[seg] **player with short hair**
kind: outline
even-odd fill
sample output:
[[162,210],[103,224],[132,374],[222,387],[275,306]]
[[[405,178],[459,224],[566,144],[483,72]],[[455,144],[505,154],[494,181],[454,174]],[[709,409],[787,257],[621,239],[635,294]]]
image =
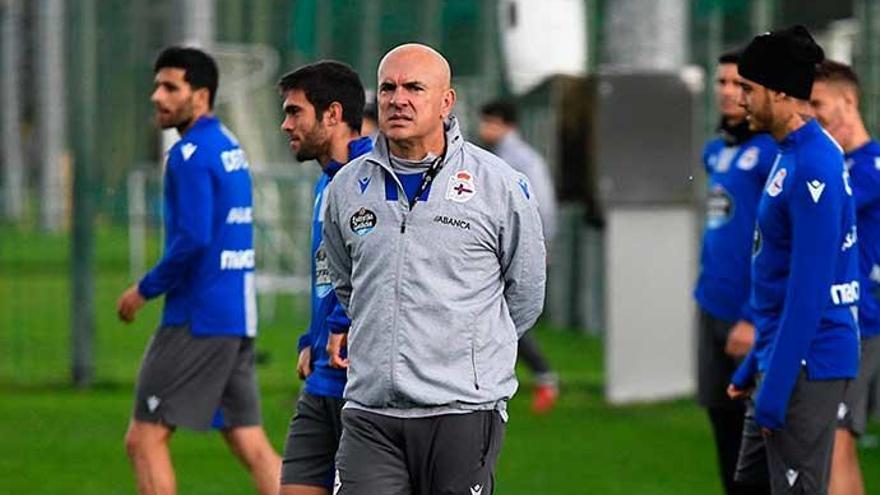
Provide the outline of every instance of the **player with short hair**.
[[161,324],[153,336],[144,355],[136,387],[133,416],[124,442],[135,471],[139,494],[175,494],[176,483],[168,445],[176,427],[204,430],[218,427],[231,450],[248,469],[260,494],[276,495],[281,461],[269,443],[261,426],[259,394],[254,365],[254,339],[257,329],[252,216],[252,190],[248,161],[234,136],[212,112],[218,84],[218,71],[214,60],[203,51],[184,47],[168,47],[160,53],[154,64],[154,89],[151,99],[155,107],[157,124],[164,129],[176,128],[182,138],[168,151],[164,183],[165,250],[162,259],[137,284],[124,291],[117,304],[118,317],[129,324],[147,300],[166,295]]
[[749,351],[754,341],[754,329],[749,303],[752,240],[758,204],[767,177],[777,154],[777,145],[768,133],[750,131],[745,110],[739,103],[741,89],[737,70],[738,50],[721,54],[716,65],[714,91],[720,118],[717,136],[704,146],[702,160],[708,177],[704,228],[699,276],[693,293],[699,307],[697,400],[706,409],[712,428],[722,483],[728,495],[742,493],[745,487],[737,486],[734,476],[742,435],[745,408],[743,402],[731,400],[726,393],[727,384],[738,363]]
[[322,228],[327,208],[325,193],[329,184],[347,162],[370,151],[373,147],[371,138],[359,136],[365,101],[363,87],[356,71],[341,62],[327,60],[301,67],[283,76],[278,84],[283,100],[282,107],[285,117],[280,128],[288,135],[291,148],[300,162],[316,160],[323,172],[316,184],[311,236],[311,319],[307,332],[299,338],[297,371],[305,386],[297,402],[295,413],[291,420],[283,456],[281,480],[281,495],[314,495],[329,494],[334,478],[334,459],[342,430],[340,416],[343,403],[342,396],[346,381],[345,370],[331,367],[326,347],[330,333],[347,332],[351,323],[333,291],[325,249],[322,245]]
[[[516,170],[527,177],[533,188],[542,222],[544,238],[548,254],[556,234],[558,209],[553,182],[548,165],[536,150],[523,140],[517,129],[518,115],[514,103],[504,100],[496,100],[484,104],[480,110],[479,137],[488,149]],[[558,376],[551,368],[537,341],[528,333],[520,338],[518,345],[518,358],[534,373],[535,387],[533,391],[532,410],[538,414],[548,413],[553,407],[558,397]]]
[[372,92],[367,94],[367,100],[365,104],[363,121],[361,131],[361,135],[370,137],[374,142],[378,134],[378,111],[375,96]]
[[857,438],[864,434],[868,415],[868,398],[871,386],[880,371],[880,303],[875,295],[880,287],[880,143],[870,138],[859,112],[860,88],[857,74],[847,65],[827,59],[818,66],[811,96],[811,103],[820,123],[842,147],[845,153],[845,163],[851,178],[856,211],[860,275],[859,282],[860,293],[858,318],[861,340],[861,361],[857,378],[848,386],[845,397],[838,410],[838,425],[835,437],[829,493],[833,495],[863,495],[865,491],[858,461]]
[[732,398],[746,397],[756,387],[746,418],[736,480],[756,484],[769,478],[772,493],[826,494],[838,407],[848,382],[858,372],[858,326],[856,319],[859,290],[854,201],[840,148],[811,116],[801,113],[811,94],[816,66],[825,55],[804,27],[798,26],[754,37],[742,54],[738,63],[743,101],[752,130],[769,132],[781,147],[759,203],[754,246],[751,308],[756,328],[755,345],[733,377],[728,392]]

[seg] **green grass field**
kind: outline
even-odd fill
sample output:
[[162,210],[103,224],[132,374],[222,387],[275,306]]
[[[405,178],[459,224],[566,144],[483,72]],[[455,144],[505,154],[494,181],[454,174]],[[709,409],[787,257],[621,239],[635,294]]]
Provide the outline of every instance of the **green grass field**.
[[[0,494],[134,494],[133,479],[121,444],[130,411],[132,384],[143,348],[158,318],[159,304],[151,304],[131,327],[117,322],[113,310],[115,299],[128,282],[124,234],[103,228],[99,233],[96,275],[96,385],[81,391],[66,385],[70,315],[66,240],[2,228],[0,232]],[[720,494],[708,424],[702,411],[690,400],[612,408],[603,401],[601,341],[575,332],[542,327],[535,332],[562,377],[563,391],[557,408],[547,417],[534,417],[528,410],[528,375],[524,372],[521,391],[510,405],[511,416],[498,471],[498,494],[632,494],[643,495]],[[275,321],[263,322],[258,347],[265,358],[259,366],[265,425],[275,448],[281,447],[299,384],[294,373],[295,339],[305,324],[302,299],[280,298]],[[173,441],[172,453],[177,469],[180,494],[250,493],[249,479],[229,454],[218,435],[180,432]],[[880,449],[862,449],[868,493],[880,493]]]

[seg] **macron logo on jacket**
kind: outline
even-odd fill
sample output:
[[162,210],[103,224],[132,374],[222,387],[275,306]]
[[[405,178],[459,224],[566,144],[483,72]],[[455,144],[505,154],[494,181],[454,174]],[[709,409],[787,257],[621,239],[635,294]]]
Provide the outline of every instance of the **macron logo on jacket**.
[[814,203],[818,203],[825,188],[825,184],[817,180],[813,180],[807,183],[808,189]]
[[197,145],[190,143],[186,143],[181,146],[181,153],[183,157],[184,161],[188,161],[193,154],[194,154],[197,149]]

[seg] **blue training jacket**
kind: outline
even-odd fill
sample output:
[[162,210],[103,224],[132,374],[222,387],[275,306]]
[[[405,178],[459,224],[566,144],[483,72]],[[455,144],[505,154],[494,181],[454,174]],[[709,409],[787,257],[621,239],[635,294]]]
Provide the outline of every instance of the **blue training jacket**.
[[165,234],[164,255],[158,263],[139,283],[139,291],[147,300],[165,293],[165,303],[162,318],[162,326],[188,325],[193,336],[255,336],[257,331],[252,216],[252,188],[248,161],[234,136],[215,116],[202,116],[194,124],[168,152],[164,181],[164,216]]
[[[337,298],[333,289],[328,262],[322,243],[322,232],[324,215],[326,210],[325,190],[337,172],[342,168],[343,164],[331,161],[327,166],[316,184],[311,239],[312,266],[311,317],[309,328],[299,339],[297,350],[301,351],[309,345],[311,348],[312,373],[306,379],[305,390],[312,395],[326,396],[342,398],[346,380],[346,371],[330,367],[328,354],[326,350],[329,333],[343,333],[347,332],[351,322]],[[372,150],[372,140],[367,136],[349,142],[349,161]]]
[[741,320],[752,321],[749,308],[749,298],[751,262],[751,249],[758,204],[764,184],[778,152],[777,144],[768,133],[755,134],[748,132],[748,123],[733,128],[722,127],[721,136],[708,142],[703,151],[703,163],[707,173],[706,221],[701,252],[700,274],[693,295],[701,308],[718,319],[730,322]]
[[880,303],[878,299],[880,284],[880,143],[873,140],[845,155],[845,162],[851,178],[856,208],[856,218],[858,234],[860,281],[859,324],[862,340],[880,335]]
[[859,358],[859,332],[856,318],[859,295],[858,253],[854,201],[840,148],[813,119],[800,128],[790,133],[780,144],[780,153],[763,193],[759,206],[753,260],[751,305],[757,332],[755,346],[734,374],[733,383],[740,388],[752,386],[756,372],[763,372],[763,381],[755,397],[756,421],[760,426],[775,429],[783,427],[790,395],[803,367],[809,380],[854,378],[857,374]]

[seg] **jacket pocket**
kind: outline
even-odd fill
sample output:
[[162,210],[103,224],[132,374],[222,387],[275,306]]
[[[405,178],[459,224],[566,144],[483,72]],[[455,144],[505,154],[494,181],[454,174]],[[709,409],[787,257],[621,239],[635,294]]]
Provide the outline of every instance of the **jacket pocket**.
[[488,394],[492,396],[512,394],[515,387],[515,380],[514,371],[517,348],[517,335],[510,320],[493,320],[484,318],[472,327],[472,361],[475,387],[483,394]]

